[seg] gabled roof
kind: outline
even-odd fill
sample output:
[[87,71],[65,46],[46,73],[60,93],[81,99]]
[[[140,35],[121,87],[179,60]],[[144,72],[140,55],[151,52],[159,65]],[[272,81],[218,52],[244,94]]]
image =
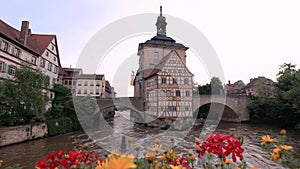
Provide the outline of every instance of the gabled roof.
[[20,31],[12,27],[0,19],[0,33],[16,43],[27,48],[40,55],[42,54],[53,39],[57,37],[55,35],[37,34],[29,34],[28,38],[27,39],[26,46],[25,46],[21,43],[19,39],[20,35]]
[[155,75],[160,72],[161,72],[161,71],[169,59],[173,54],[177,56],[180,60],[181,62],[189,73],[193,76],[193,73],[190,72],[179,56],[179,54],[175,51],[177,50],[171,50],[168,54],[161,59],[158,65],[157,65],[152,69],[148,69],[144,71],[144,75],[145,79],[149,78]]

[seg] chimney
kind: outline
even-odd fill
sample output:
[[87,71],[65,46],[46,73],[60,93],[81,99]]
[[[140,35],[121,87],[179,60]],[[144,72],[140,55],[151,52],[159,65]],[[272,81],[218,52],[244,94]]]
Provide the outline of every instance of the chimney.
[[230,79],[228,82],[229,86],[231,83]]
[[25,46],[26,46],[27,38],[28,38],[29,28],[29,22],[27,21],[22,21],[22,23],[20,35],[19,39],[21,43]]

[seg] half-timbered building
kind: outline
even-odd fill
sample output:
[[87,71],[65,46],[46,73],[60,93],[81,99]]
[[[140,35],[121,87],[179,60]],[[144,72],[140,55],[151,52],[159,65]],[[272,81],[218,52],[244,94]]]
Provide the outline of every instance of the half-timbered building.
[[186,50],[189,48],[179,43],[166,35],[166,19],[162,14],[162,8],[160,8],[160,16],[158,16],[156,25],[157,27],[157,35],[143,43],[139,43],[138,55],[140,56],[139,67],[134,82],[134,93],[135,97],[141,97],[144,103],[145,109],[147,113],[159,118],[192,117],[192,99],[193,75],[186,66]]

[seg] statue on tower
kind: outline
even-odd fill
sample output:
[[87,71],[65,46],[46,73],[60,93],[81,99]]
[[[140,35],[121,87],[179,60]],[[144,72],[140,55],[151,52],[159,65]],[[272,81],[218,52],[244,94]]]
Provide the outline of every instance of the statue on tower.
[[166,19],[162,14],[162,6],[160,6],[160,16],[158,16],[156,24],[157,30],[157,35],[162,35],[166,36],[166,26],[167,24]]

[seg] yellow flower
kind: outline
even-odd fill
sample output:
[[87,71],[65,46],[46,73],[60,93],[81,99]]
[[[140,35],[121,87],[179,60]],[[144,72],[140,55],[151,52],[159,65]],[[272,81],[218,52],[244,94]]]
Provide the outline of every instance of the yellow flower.
[[284,129],[283,128],[280,132],[281,135],[286,135],[287,131]]
[[168,165],[172,168],[170,169],[186,169],[186,168],[180,165],[178,166]]
[[111,156],[103,162],[102,163],[98,162],[98,167],[97,165],[96,169],[123,169],[136,168],[136,165],[134,163],[134,157],[135,156],[131,155],[126,156],[122,155],[118,157],[115,155],[111,155]]
[[228,165],[232,163],[231,160],[227,159],[225,159],[224,163]]
[[289,150],[293,148],[292,146],[284,145],[280,145],[279,148],[283,150]]
[[158,152],[162,150],[161,149],[162,145],[160,144],[156,144],[155,147],[150,149],[152,151]]
[[236,166],[235,169],[242,169],[240,167]]
[[262,135],[262,140],[261,145],[263,145],[267,143],[276,142],[277,142],[277,139],[271,139],[269,135],[264,135],[263,137]]

